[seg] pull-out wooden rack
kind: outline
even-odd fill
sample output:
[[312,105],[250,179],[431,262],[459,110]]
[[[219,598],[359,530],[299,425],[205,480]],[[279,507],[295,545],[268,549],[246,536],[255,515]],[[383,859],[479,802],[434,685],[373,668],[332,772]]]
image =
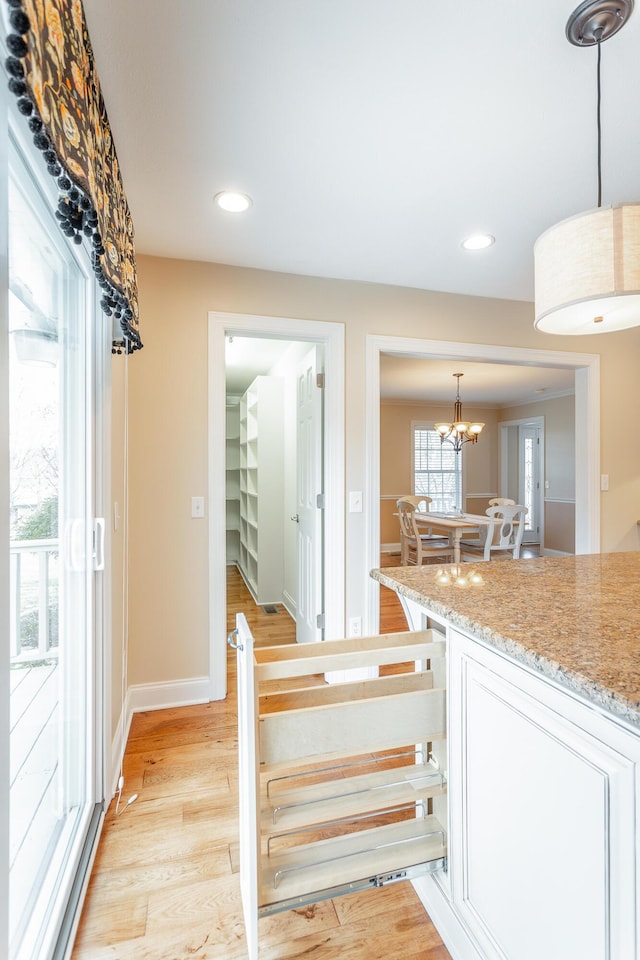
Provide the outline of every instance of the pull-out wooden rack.
[[[229,643],[237,648],[240,806],[240,873],[249,960],[258,960],[258,917],[343,894],[415,877],[444,867],[446,863],[446,764],[445,641],[435,630],[306,644],[256,648],[244,616],[240,613]],[[386,675],[327,685],[321,677],[328,672],[380,667]]]

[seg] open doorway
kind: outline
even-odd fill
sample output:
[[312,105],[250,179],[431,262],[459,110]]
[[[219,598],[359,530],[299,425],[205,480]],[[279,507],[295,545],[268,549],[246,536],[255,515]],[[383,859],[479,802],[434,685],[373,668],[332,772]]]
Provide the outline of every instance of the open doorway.
[[[540,554],[545,555],[545,415],[534,417],[500,422],[500,476],[499,495],[513,499],[527,508],[523,544],[538,544]],[[566,446],[573,448],[573,430],[566,438]],[[573,528],[570,532],[570,541],[576,541]],[[571,511],[571,523],[575,523],[574,511]]]
[[[314,346],[321,353],[325,376],[323,407],[324,429],[320,446],[323,499],[317,507],[323,511],[322,535],[324,548],[320,555],[320,574],[324,601],[323,634],[327,639],[342,636],[344,627],[344,328],[342,324],[269,317],[259,317],[211,312],[209,316],[208,382],[209,386],[209,574],[210,616],[210,697],[218,700],[226,696],[226,625],[227,495],[226,459],[227,415],[227,338],[257,338],[264,340],[286,342],[290,351],[293,346],[303,354],[296,359],[298,372]],[[298,534],[298,524],[295,519],[291,521],[296,541]],[[288,517],[301,515],[295,503]],[[276,362],[270,367],[270,375],[279,373]],[[281,507],[280,520],[284,522],[284,511]],[[296,478],[294,482],[297,489],[301,486]]]
[[[555,555],[573,553],[575,540],[575,379],[573,369],[516,364],[396,356],[380,354],[380,434],[381,450],[380,501],[381,550],[398,553],[398,525],[394,510],[398,496],[421,492],[430,494],[434,502],[431,509],[448,509],[449,503],[471,514],[484,514],[493,497],[508,498],[527,507],[525,543],[543,554],[546,512],[554,515],[550,548]],[[452,370],[462,383],[465,419],[483,423],[477,444],[464,444],[457,454],[449,444],[441,443],[434,423],[452,420]],[[441,449],[450,453],[449,467],[457,466],[456,492],[444,506],[439,504],[442,465],[434,459]],[[420,472],[413,459],[418,435],[422,446],[429,435],[434,451],[421,446]],[[431,478],[432,487],[425,487],[425,470]],[[545,459],[547,425],[549,457]]]
[[[599,356],[479,344],[469,344],[377,336],[369,336],[367,340],[367,445],[366,462],[368,468],[366,502],[368,521],[368,567],[376,567],[380,561],[380,461],[380,362],[383,355],[412,360],[445,361],[454,365],[449,372],[462,361],[482,366],[486,364],[517,365],[523,368],[539,367],[569,371],[574,379],[574,391],[570,401],[574,409],[575,439],[569,454],[575,483],[575,553],[597,552],[599,548],[599,505],[598,484],[599,462]],[[367,631],[376,632],[379,614],[377,582],[371,580],[367,585]]]
[[324,408],[324,352],[322,343],[229,335],[225,338],[226,478],[226,564],[237,567],[255,603],[266,612],[288,614],[294,622],[297,642],[322,641],[324,632],[324,604],[323,575],[324,521],[323,430]]

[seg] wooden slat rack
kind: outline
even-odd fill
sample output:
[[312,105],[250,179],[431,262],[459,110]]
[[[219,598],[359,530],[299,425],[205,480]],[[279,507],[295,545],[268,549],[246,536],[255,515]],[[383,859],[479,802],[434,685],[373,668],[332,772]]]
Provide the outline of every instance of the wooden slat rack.
[[[417,877],[446,867],[446,738],[445,643],[442,635],[431,629],[401,634],[254,649],[253,639],[242,613],[228,642],[237,649],[240,782],[240,873],[249,960],[258,959],[258,918],[342,894]],[[387,675],[328,685],[317,675],[367,667],[388,668]]]

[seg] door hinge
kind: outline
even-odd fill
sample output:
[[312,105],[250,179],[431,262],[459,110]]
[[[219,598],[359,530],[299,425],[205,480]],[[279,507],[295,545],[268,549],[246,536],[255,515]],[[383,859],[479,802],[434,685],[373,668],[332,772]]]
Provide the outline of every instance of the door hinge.
[[325,387],[325,373],[321,372],[316,374],[316,386],[321,389]]
[[316,620],[316,625],[317,629],[325,629],[325,615],[326,614],[322,613],[317,615]]
[[318,494],[316,498],[316,507],[319,509],[324,509],[325,507],[325,496],[322,492],[322,494]]

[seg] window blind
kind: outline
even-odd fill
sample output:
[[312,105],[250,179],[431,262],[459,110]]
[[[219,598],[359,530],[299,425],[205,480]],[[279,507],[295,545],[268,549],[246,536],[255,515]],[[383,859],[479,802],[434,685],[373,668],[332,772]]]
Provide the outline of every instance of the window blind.
[[415,425],[413,433],[414,465],[414,486],[416,495],[423,494],[431,497],[430,511],[446,512],[454,508],[461,508],[462,480],[462,459],[449,444],[443,444],[438,433],[434,430]]

